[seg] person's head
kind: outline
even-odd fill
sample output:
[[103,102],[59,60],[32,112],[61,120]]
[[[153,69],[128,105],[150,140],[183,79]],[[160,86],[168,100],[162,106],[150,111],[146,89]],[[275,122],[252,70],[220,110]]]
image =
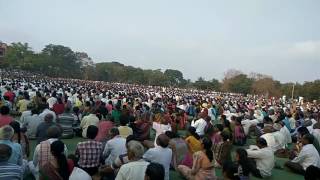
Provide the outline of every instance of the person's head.
[[53,125],[49,127],[47,131],[47,136],[49,139],[52,138],[60,138],[62,134],[61,128],[57,127],[59,126]]
[[98,127],[94,126],[95,125],[90,125],[87,129],[87,138],[90,139],[95,139],[98,133]]
[[167,148],[169,144],[170,139],[169,138],[169,137],[164,134],[160,134],[157,139],[156,141],[157,145],[158,145],[164,148]]
[[188,134],[191,135],[197,139],[200,139],[200,136],[196,133],[196,129],[194,127],[190,126],[188,129]]
[[263,148],[264,148],[268,146],[267,141],[263,138],[258,138],[257,141],[257,145],[260,149]]
[[56,141],[55,141],[50,145],[50,149],[52,154],[56,159],[59,167],[58,168],[58,172],[61,177],[65,180],[67,180],[69,178],[68,165],[66,157],[64,154],[64,148],[65,146],[63,142],[59,140]]
[[314,143],[314,136],[311,134],[305,134],[302,138],[301,140],[303,145],[312,144]]
[[5,144],[0,144],[0,162],[6,162],[10,159],[12,152],[12,150],[10,146]]
[[225,142],[230,140],[231,139],[230,134],[229,132],[225,131],[224,130],[221,134],[222,140]]
[[142,157],[144,153],[144,149],[143,145],[140,142],[133,140],[131,141],[127,144],[127,149],[128,159],[131,160],[140,160]]
[[163,166],[161,164],[155,163],[150,163],[147,167],[145,175],[145,180],[164,180],[165,175],[165,171]]
[[129,135],[128,137],[127,135],[126,142],[126,147],[130,141],[135,140],[135,136],[133,135]]
[[266,124],[272,124],[273,120],[268,116],[264,117],[263,123],[264,122]]
[[318,167],[312,165],[310,166],[306,169],[305,176],[305,180],[319,180],[320,175],[320,171]]
[[20,123],[16,121],[12,121],[9,125],[14,129],[14,133],[15,133],[19,134],[21,131],[20,127]]
[[246,150],[242,148],[238,148],[237,150],[236,148],[236,153],[235,157],[236,161],[239,161],[237,162],[242,161],[247,161],[248,159],[248,155]]
[[122,126],[126,126],[128,124],[129,120],[128,116],[124,115],[121,115],[120,118],[120,125]]
[[299,127],[297,130],[297,131],[302,138],[305,134],[309,134],[309,129],[308,131],[307,127]]
[[31,113],[32,115],[39,114],[39,110],[37,108],[33,108],[31,111]]
[[221,124],[218,124],[214,125],[214,130],[213,128],[214,132],[218,132],[221,131],[219,132],[223,131],[223,125]]
[[238,169],[236,165],[234,163],[230,162],[225,162],[223,165],[223,170],[222,168],[223,176],[224,178],[222,179],[229,180],[240,180],[239,176],[237,175]]
[[8,115],[10,111],[9,107],[4,105],[4,107],[3,105],[0,109],[0,114],[3,115]]
[[113,127],[115,128],[110,129],[109,133],[111,137],[112,138],[118,136],[120,133],[118,129],[119,128]]
[[171,139],[176,138],[179,136],[175,133],[171,131],[167,131],[166,130],[165,135]]
[[0,140],[11,140],[14,134],[14,130],[11,126],[7,125],[6,125],[1,128],[0,129]]
[[206,137],[205,137],[201,140],[201,144],[204,151],[205,149],[205,152],[207,156],[211,163],[212,160],[213,162],[213,153],[211,149],[212,147],[212,142],[210,138]]
[[46,114],[44,118],[44,121],[47,123],[52,123],[54,118],[52,114],[48,113],[50,114]]

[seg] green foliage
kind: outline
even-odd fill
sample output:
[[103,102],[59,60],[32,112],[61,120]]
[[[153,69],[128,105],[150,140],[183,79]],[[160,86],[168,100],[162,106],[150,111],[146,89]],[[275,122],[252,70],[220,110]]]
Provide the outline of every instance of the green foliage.
[[8,46],[6,54],[0,65],[6,68],[14,68],[36,72],[49,76],[55,77],[74,78],[115,82],[132,83],[148,85],[167,86],[187,88],[195,88],[203,90],[212,90],[247,94],[249,93],[280,97],[284,95],[291,99],[293,84],[295,88],[294,97],[302,96],[309,100],[320,100],[320,80],[309,82],[303,84],[293,83],[288,83],[282,84],[278,81],[273,80],[271,76],[261,75],[263,74],[252,73],[248,76],[240,71],[233,69],[226,72],[222,82],[215,79],[208,81],[201,77],[193,83],[190,79],[184,80],[183,73],[178,70],[170,69],[163,71],[159,69],[155,70],[145,70],[129,66],[116,62],[110,62],[98,63],[94,66],[82,64],[82,58],[92,59],[85,53],[74,52],[71,48],[60,45],[49,44],[39,53],[34,53],[27,43],[23,43],[17,42]]

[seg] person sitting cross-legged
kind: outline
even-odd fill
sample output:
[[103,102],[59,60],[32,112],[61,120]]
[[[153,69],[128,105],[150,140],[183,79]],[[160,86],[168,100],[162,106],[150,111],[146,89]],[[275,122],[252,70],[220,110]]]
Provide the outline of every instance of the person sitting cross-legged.
[[94,126],[95,125],[89,125],[87,129],[86,136],[88,137],[88,141],[78,143],[76,149],[75,154],[79,159],[78,165],[81,168],[85,171],[90,175],[92,176],[96,174],[100,165],[100,160],[102,153],[103,150],[102,143],[95,140],[94,139],[96,138],[98,131],[98,127]]
[[285,163],[285,166],[291,170],[296,173],[303,174],[305,174],[306,169],[310,166],[312,165],[316,167],[320,168],[320,158],[318,153],[316,149],[313,144],[314,138],[311,134],[307,134],[303,136],[301,140],[303,145],[302,149],[298,155],[292,160]]
[[5,144],[0,144],[0,179],[20,180],[22,179],[23,175],[22,167],[16,164],[10,163],[9,160],[11,156],[12,152],[12,150],[10,146]]

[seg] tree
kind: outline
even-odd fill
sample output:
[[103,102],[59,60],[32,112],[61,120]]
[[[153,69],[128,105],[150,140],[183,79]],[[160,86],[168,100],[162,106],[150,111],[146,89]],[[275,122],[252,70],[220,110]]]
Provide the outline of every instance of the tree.
[[169,85],[174,86],[176,86],[183,82],[184,79],[183,76],[182,72],[178,71],[179,70],[168,69],[166,71],[165,69],[164,75],[168,78],[169,84]]
[[254,80],[247,77],[247,75],[243,74],[239,74],[241,75],[238,75],[229,79],[225,80],[223,86],[225,89],[223,90],[230,92],[241,93],[246,94],[250,93],[252,84],[254,81]]
[[16,43],[12,43],[12,44],[8,46],[7,51],[4,60],[5,61],[1,64],[5,67],[17,68],[18,67],[23,69],[25,65],[26,64],[30,62],[33,57],[34,53],[29,46],[28,43],[23,43],[20,42]]
[[280,83],[279,81],[275,81],[271,78],[261,78],[263,79],[259,79],[253,82],[251,90],[252,93],[255,94],[270,96],[276,97],[280,97],[282,93],[281,94],[280,87]]

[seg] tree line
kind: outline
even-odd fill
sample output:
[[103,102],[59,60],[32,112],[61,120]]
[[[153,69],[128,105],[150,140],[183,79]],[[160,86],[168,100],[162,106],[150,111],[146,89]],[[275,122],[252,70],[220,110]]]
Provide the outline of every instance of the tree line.
[[264,95],[268,97],[279,97],[286,95],[289,99],[292,95],[292,90],[294,85],[293,97],[302,96],[308,100],[320,100],[320,80],[316,80],[311,82],[297,83],[282,83],[274,79],[270,76],[257,73],[246,74],[240,71],[232,69],[227,71],[224,75],[224,78],[220,81],[214,78],[210,80],[205,80],[202,76],[193,82],[189,79],[185,79],[182,72],[178,70],[170,69],[163,70],[159,69],[154,70],[148,69],[143,69],[125,65],[118,62],[109,62],[97,63],[93,65],[88,65],[83,63],[83,58],[91,59],[86,53],[74,52],[71,48],[61,45],[50,44],[45,46],[40,53],[34,52],[28,44],[19,42],[8,45],[5,55],[0,61],[0,66],[3,68],[19,69],[43,74],[52,77],[74,78],[81,79],[105,81],[112,82],[133,83],[147,85],[167,86],[185,88],[193,88],[203,90],[212,90],[226,92],[230,92],[246,94],[255,94]]

